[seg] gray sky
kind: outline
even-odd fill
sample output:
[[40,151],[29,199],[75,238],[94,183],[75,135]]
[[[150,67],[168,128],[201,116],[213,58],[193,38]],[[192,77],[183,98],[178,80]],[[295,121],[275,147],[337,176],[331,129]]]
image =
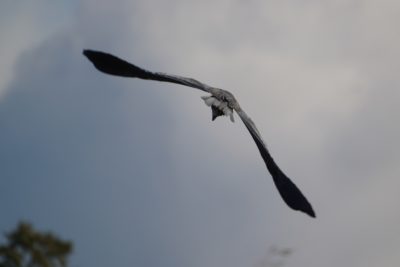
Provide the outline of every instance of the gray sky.
[[[1,232],[11,230],[21,218],[32,222],[37,228],[53,231],[75,243],[71,266],[165,266],[170,267],[257,266],[272,245],[292,248],[295,252],[286,262],[286,266],[397,266],[399,261],[398,246],[400,242],[399,173],[400,128],[397,117],[400,111],[400,99],[398,73],[400,68],[399,1],[227,1],[165,1],[91,0],[55,2],[50,0],[26,1],[5,1],[0,3],[0,33],[2,37],[0,75],[0,158],[1,166],[0,190]],[[231,90],[257,125],[278,165],[295,181],[312,203],[317,214],[316,220],[289,209],[280,198],[253,141],[240,121],[233,124],[226,118],[211,122],[211,112],[201,101],[202,92],[177,85],[112,77],[98,73],[81,54],[83,47],[108,51],[146,68],[195,78],[211,85]]]

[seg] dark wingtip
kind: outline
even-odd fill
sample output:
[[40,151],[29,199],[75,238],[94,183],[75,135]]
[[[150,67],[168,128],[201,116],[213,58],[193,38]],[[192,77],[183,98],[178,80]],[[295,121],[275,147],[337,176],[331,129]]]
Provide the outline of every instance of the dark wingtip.
[[285,191],[278,187],[278,191],[279,191],[283,199],[289,207],[295,210],[300,211],[308,215],[313,218],[316,218],[316,215],[311,205],[308,201],[301,193],[297,188],[294,191],[293,189],[289,190],[290,192]]
[[288,206],[295,210],[297,210],[305,213],[311,217],[316,219],[316,215],[310,203],[295,184],[284,174],[276,164],[270,155],[264,152],[265,160],[266,158],[267,167],[271,174],[274,182],[281,196]]
[[316,215],[310,203],[293,182],[291,182],[288,178],[290,184],[292,184],[288,187],[290,188],[286,187],[290,193],[285,195],[282,191],[281,194],[287,204],[294,209],[305,213],[311,217],[316,219]]
[[313,218],[316,218],[316,215],[310,203],[293,182],[282,173],[279,174],[273,173],[273,179],[279,193],[284,201],[291,209],[302,212],[308,215]]
[[101,61],[105,61],[103,60],[105,59],[110,55],[103,52],[88,49],[84,49],[82,53],[84,55],[94,64],[97,65],[95,64]]
[[96,53],[96,51],[87,49],[84,49],[82,53],[84,55],[89,59],[91,60],[92,56]]
[[316,215],[311,205],[305,197],[303,196],[304,199],[300,209],[299,210],[305,213],[311,217],[314,218],[316,218]]
[[312,207],[310,206],[311,207],[307,210],[305,210],[303,211],[311,217],[314,218],[316,218],[316,215]]
[[107,53],[99,51],[84,49],[83,54],[92,62],[96,69],[102,72],[112,75],[127,77],[135,77],[135,73],[136,69],[132,65],[125,61],[117,57]]
[[293,182],[282,173],[277,177],[273,177],[278,190],[283,199],[290,208],[303,212],[313,218],[316,218],[316,215],[310,203]]
[[98,51],[88,49],[84,49],[82,53],[85,56],[97,67],[99,62],[102,58],[102,56],[106,55],[105,53]]
[[305,203],[301,201],[299,202],[301,203],[296,203],[294,206],[293,203],[288,202],[284,199],[285,201],[292,209],[297,210],[303,212],[313,218],[316,218],[316,215],[312,207],[308,202],[308,201]]
[[314,211],[311,211],[313,212],[308,215],[312,217],[312,218],[316,218],[316,213],[315,215]]
[[145,79],[149,79],[153,78],[150,73],[128,62],[108,53],[103,52],[94,50],[84,49],[82,53],[92,62],[96,69],[102,72],[112,75],[124,77],[132,77]]

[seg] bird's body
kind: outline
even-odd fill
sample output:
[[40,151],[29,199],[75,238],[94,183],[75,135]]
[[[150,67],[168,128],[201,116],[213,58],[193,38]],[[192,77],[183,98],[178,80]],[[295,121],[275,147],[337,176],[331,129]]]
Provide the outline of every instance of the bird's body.
[[202,98],[207,106],[211,107],[212,111],[212,121],[221,115],[229,116],[232,122],[234,122],[233,111],[237,113],[252,136],[280,194],[288,206],[295,210],[299,210],[315,218],[315,214],[311,205],[294,183],[281,171],[268,151],[262,137],[251,118],[243,111],[235,97],[229,91],[209,86],[194,79],[157,72],[153,72],[143,69],[114,56],[104,52],[89,50],[84,50],[83,53],[94,65],[99,71],[112,75],[144,79],[175,83],[191,87],[210,93],[210,96],[203,96]]
[[231,93],[225,90],[211,87],[210,90],[211,96],[203,96],[202,98],[207,106],[210,106],[212,109],[212,120],[215,120],[219,116],[226,115],[224,116],[229,116],[231,121],[234,122],[233,110],[240,110],[239,104]]

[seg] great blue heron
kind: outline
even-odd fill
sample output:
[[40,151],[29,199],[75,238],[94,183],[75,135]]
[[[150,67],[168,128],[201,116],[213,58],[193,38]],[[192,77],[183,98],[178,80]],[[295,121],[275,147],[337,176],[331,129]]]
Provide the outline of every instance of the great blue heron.
[[212,95],[202,97],[206,105],[211,107],[212,111],[212,120],[214,120],[219,116],[223,115],[230,116],[231,121],[234,122],[233,111],[237,113],[250,133],[255,142],[266,165],[281,196],[288,206],[295,210],[304,212],[310,216],[315,218],[315,214],[311,205],[294,183],[283,173],[269,153],[263,140],[257,128],[249,116],[244,112],[235,98],[230,92],[204,84],[194,79],[163,73],[149,71],[136,66],[110,54],[98,51],[90,50],[84,50],[83,53],[94,65],[98,70],[107,74],[125,77],[129,77],[175,83],[196,88],[211,94]]

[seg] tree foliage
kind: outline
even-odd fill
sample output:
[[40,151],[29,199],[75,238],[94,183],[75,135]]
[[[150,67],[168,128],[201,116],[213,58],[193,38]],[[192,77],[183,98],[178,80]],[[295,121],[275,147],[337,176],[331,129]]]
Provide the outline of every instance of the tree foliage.
[[31,224],[25,222],[21,222],[14,231],[5,234],[6,240],[6,244],[0,246],[0,267],[67,267],[67,258],[72,251],[72,243],[69,241],[65,241],[60,239],[56,236],[49,232],[39,232],[34,229]]

